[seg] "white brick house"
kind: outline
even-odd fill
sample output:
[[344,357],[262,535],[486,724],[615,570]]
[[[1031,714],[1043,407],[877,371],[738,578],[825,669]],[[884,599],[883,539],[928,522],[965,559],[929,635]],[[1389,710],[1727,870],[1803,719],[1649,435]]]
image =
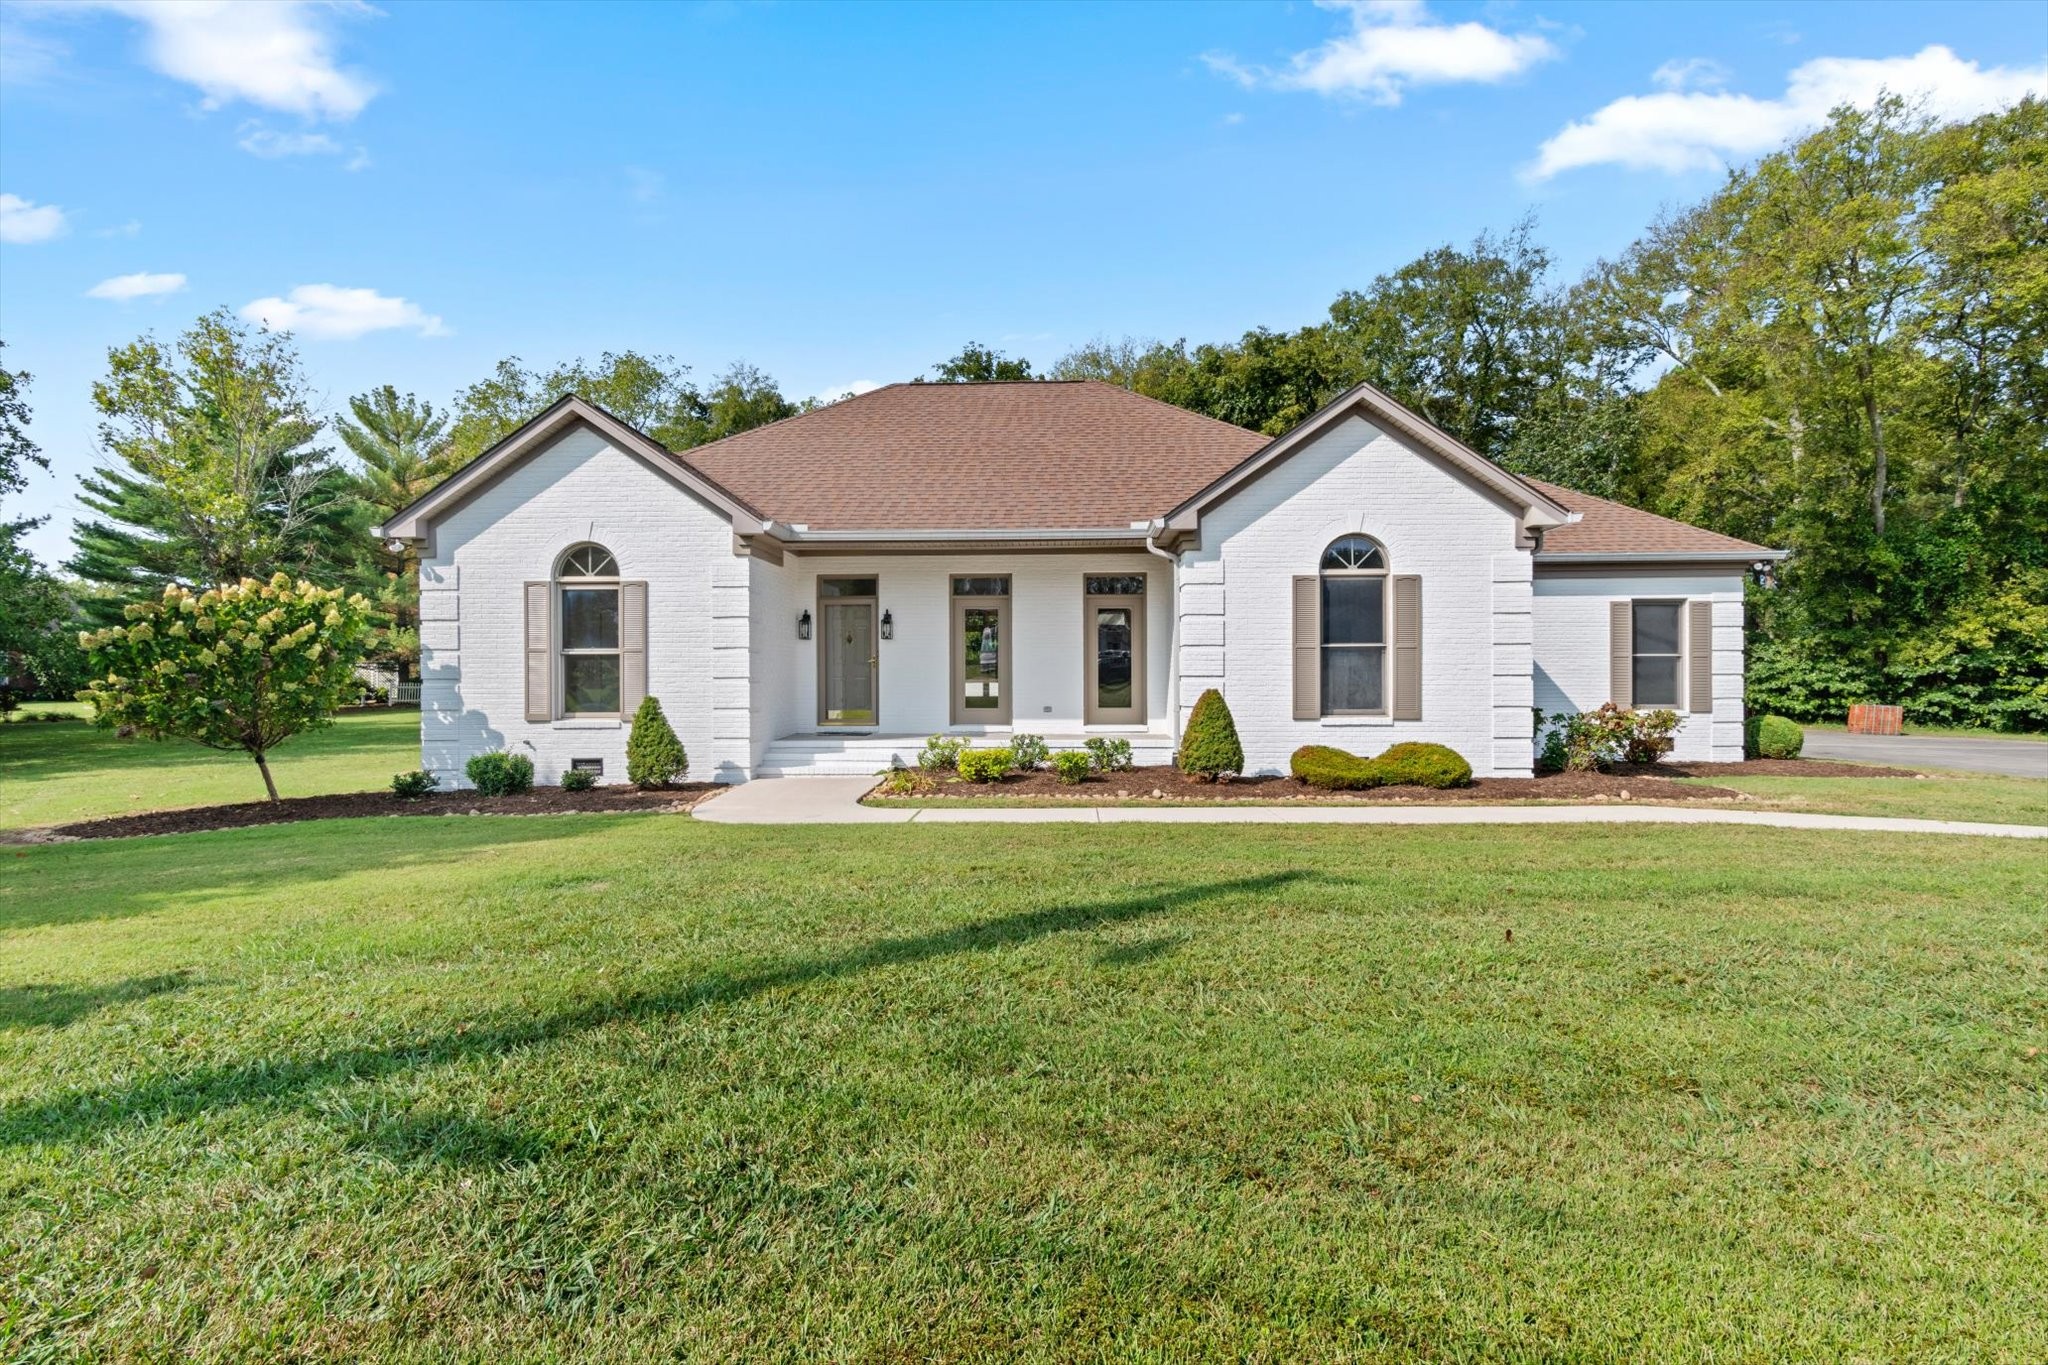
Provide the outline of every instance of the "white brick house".
[[1094,382],[894,386],[678,455],[583,400],[565,398],[392,519],[380,532],[421,556],[422,765],[456,786],[471,754],[504,747],[530,755],[543,783],[580,764],[622,779],[627,728],[641,696],[659,696],[701,781],[816,772],[866,772],[912,758],[928,733],[1043,734],[1059,748],[1096,733],[1127,736],[1143,761],[1166,762],[1197,696],[1213,686],[1230,702],[1251,772],[1283,771],[1296,746],[1320,742],[1369,756],[1400,740],[1428,739],[1457,749],[1480,775],[1528,775],[1533,763],[1533,711],[1588,710],[1610,700],[1679,710],[1678,757],[1741,759],[1744,576],[1779,553],[1506,472],[1365,385],[1274,440]]

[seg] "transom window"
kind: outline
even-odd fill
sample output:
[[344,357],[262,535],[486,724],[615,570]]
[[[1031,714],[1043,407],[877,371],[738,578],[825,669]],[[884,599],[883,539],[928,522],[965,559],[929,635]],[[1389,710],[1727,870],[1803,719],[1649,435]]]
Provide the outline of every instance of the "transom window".
[[567,715],[616,715],[620,713],[621,679],[620,642],[620,595],[617,564],[611,553],[599,545],[588,544],[574,547],[563,556],[558,571],[562,711]]
[[1679,705],[1679,680],[1681,656],[1680,624],[1683,603],[1672,601],[1636,601],[1632,607],[1631,701],[1634,706],[1675,707]]
[[1145,593],[1146,575],[1085,575],[1085,594],[1091,596],[1141,596]]
[[1386,711],[1387,560],[1382,546],[1366,536],[1353,535],[1340,538],[1325,549],[1320,563],[1322,702],[1323,714],[1380,714]]
[[956,597],[993,597],[1008,596],[1010,589],[1010,579],[1006,576],[953,576],[952,581],[952,594]]

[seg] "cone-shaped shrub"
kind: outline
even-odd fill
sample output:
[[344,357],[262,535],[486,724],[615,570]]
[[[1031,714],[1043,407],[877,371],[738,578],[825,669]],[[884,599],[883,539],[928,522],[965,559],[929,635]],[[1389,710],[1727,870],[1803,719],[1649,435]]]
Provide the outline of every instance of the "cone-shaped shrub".
[[686,751],[665,717],[657,699],[651,695],[643,700],[635,714],[627,747],[627,775],[634,784],[643,790],[666,787],[684,775],[688,766]]
[[1240,773],[1244,763],[1243,751],[1229,708],[1218,690],[1211,688],[1199,697],[1190,717],[1176,760],[1176,766],[1185,772],[1212,781],[1221,775]]

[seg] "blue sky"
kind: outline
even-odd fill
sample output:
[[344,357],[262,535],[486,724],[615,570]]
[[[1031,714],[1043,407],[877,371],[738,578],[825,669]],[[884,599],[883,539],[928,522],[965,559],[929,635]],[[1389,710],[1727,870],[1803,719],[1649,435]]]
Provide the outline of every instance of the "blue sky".
[[1536,214],[1542,238],[1570,272],[1623,247],[1662,206],[1699,198],[1723,173],[1807,126],[1828,103],[1910,85],[1959,115],[2048,88],[2048,4],[1459,4],[1011,6],[383,4],[7,4],[0,5],[0,326],[8,367],[34,372],[35,435],[55,464],[5,514],[55,514],[30,544],[48,562],[66,557],[76,477],[95,463],[89,390],[108,349],[151,329],[166,338],[219,304],[292,328],[330,410],[377,382],[443,401],[509,353],[538,364],[627,347],[673,355],[706,379],[736,358],[763,366],[794,396],[910,377],[974,339],[1044,362],[1097,335],[1227,340],[1253,325],[1293,327],[1320,317],[1333,296],[1428,249]]

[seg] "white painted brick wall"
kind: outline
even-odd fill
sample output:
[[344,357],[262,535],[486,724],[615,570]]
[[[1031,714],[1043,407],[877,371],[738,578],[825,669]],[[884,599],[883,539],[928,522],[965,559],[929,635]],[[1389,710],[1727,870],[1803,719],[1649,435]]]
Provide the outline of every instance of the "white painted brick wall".
[[[1525,644],[1529,625],[1527,556],[1515,547],[1515,513],[1432,458],[1354,418],[1336,427],[1203,517],[1202,548],[1183,556],[1179,695],[1184,714],[1205,687],[1219,686],[1229,701],[1251,772],[1282,772],[1292,751],[1304,743],[1325,743],[1367,756],[1407,739],[1441,742],[1463,754],[1480,775],[1529,772],[1526,656],[1515,650],[1497,658],[1495,646]],[[1387,547],[1392,571],[1422,576],[1424,717],[1419,723],[1347,717],[1296,723],[1292,713],[1291,579],[1316,572],[1322,550],[1336,537],[1353,531],[1372,535]],[[1212,616],[1221,620],[1222,654],[1208,642]],[[1497,707],[1521,706],[1520,720],[1496,719]],[[1517,723],[1523,728],[1498,745],[1497,730]]]
[[[1592,710],[1609,700],[1609,603],[1637,598],[1708,599],[1713,603],[1715,698],[1711,716],[1684,709],[1672,756],[1697,761],[1740,761],[1742,757],[1743,640],[1742,623],[1742,575],[1644,574],[1607,576],[1545,575],[1535,580],[1536,674],[1535,705],[1547,712]],[[1689,660],[1681,660],[1681,679],[1690,678]],[[1681,631],[1683,645],[1690,647],[1690,628]]]
[[[615,554],[624,577],[649,582],[648,682],[689,753],[693,780],[743,778],[751,761],[744,643],[734,649],[734,632],[747,630],[746,567],[731,555],[731,530],[722,515],[588,430],[578,429],[535,456],[445,518],[434,530],[434,554],[422,565],[422,764],[451,786],[467,786],[463,765],[475,753],[503,747],[533,758],[538,783],[555,783],[573,758],[602,757],[607,781],[624,780],[627,728],[620,722],[527,723],[524,718],[524,583],[547,578],[563,549],[589,539]],[[715,615],[714,584],[737,584],[717,600],[717,612],[739,607],[737,617]],[[714,687],[714,674],[736,669],[736,675]]]

